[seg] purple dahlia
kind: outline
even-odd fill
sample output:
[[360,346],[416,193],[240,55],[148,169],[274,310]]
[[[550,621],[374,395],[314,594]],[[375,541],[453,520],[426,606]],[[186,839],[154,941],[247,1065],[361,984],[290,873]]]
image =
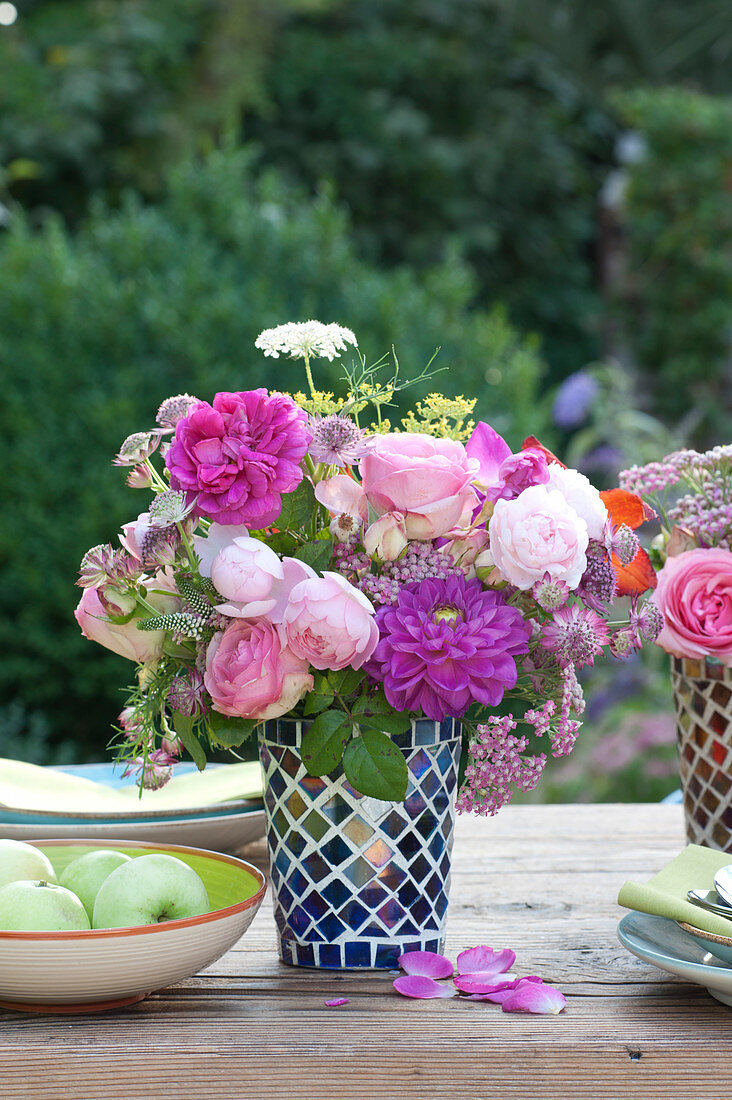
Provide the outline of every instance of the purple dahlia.
[[461,717],[474,701],[487,706],[498,706],[506,690],[516,685],[517,677],[516,656],[528,652],[529,628],[518,610],[507,604],[501,593],[483,589],[479,580],[467,580],[461,574],[442,578],[431,578],[402,586],[395,605],[380,607],[376,617],[380,639],[368,666],[368,673],[383,684],[387,700],[399,711],[417,711],[434,720],[441,720],[448,716]]
[[301,461],[311,440],[307,425],[307,415],[289,397],[262,389],[237,393],[223,392],[216,394],[212,405],[199,400],[187,416],[176,423],[174,439],[164,459],[171,475],[171,487],[187,492],[189,504],[195,498],[194,514],[205,516],[220,524],[245,526],[256,529],[272,524],[282,510],[281,496],[294,490],[302,479]]

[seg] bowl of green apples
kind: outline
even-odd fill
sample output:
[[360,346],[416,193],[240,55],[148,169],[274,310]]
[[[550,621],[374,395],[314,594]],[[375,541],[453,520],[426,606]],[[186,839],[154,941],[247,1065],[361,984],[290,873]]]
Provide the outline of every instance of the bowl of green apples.
[[0,840],[0,1007],[24,1011],[53,1012],[103,1011],[132,1004],[154,991],[194,975],[220,958],[247,930],[260,906],[267,887],[261,870],[234,856],[189,847],[125,841],[78,840],[20,841]]

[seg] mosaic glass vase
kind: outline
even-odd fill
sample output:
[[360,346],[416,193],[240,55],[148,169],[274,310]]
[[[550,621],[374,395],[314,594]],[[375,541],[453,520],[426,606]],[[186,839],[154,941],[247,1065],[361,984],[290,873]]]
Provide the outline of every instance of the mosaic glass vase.
[[309,777],[300,760],[299,746],[309,723],[283,719],[266,723],[259,747],[264,776],[266,822],[275,918],[278,926],[281,959],[290,965],[336,969],[396,969],[398,956],[405,950],[442,951],[448,902],[455,799],[461,743],[459,722],[449,718],[441,723],[425,719],[414,721],[410,730],[391,739],[404,754],[410,776],[405,801],[394,803],[358,794],[350,785],[341,770],[326,777]]
[[710,659],[673,658],[670,662],[676,715],[677,741],[687,836],[688,842],[732,852],[732,670]]

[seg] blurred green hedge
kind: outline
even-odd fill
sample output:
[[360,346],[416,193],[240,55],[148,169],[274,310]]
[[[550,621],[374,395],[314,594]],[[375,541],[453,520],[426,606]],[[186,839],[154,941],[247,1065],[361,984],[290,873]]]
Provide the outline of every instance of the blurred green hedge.
[[[167,197],[152,208],[132,196],[115,212],[99,204],[74,237],[55,218],[36,231],[19,212],[0,241],[0,349],[5,391],[0,413],[0,430],[6,446],[0,555],[2,570],[0,633],[0,741],[18,736],[18,714],[49,727],[52,742],[73,736],[81,751],[100,757],[133,666],[82,639],[72,615],[80,591],[74,587],[78,562],[89,546],[115,539],[119,525],[146,508],[147,496],[125,488],[123,473],[109,464],[125,435],[151,425],[160,400],[183,390],[209,398],[218,389],[303,387],[299,363],[265,359],[252,346],[259,330],[287,320],[313,318],[344,323],[356,331],[361,349],[372,362],[395,345],[404,374],[416,374],[440,345],[439,363],[450,368],[421,388],[481,397],[479,411],[516,445],[525,433],[543,431],[545,420],[538,394],[542,364],[533,341],[518,336],[499,309],[490,314],[468,309],[474,289],[471,273],[455,258],[417,277],[405,268],[383,273],[356,257],[347,220],[326,194],[308,201],[271,173],[255,178],[249,153],[233,149],[183,164],[171,177]],[[317,363],[316,380],[336,386],[339,364]]]

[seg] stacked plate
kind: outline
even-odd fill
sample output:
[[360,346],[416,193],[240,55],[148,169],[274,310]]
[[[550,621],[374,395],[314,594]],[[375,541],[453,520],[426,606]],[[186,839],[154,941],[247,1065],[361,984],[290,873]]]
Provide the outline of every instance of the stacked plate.
[[[176,765],[174,780],[159,792],[146,792],[140,801],[135,796],[135,777],[123,778],[120,768],[111,763],[36,768],[13,761],[0,761],[0,838],[30,841],[42,839],[107,838],[187,845],[229,853],[264,836],[264,813],[257,765],[210,765],[200,774],[192,763]],[[231,797],[231,789],[243,790],[248,797]]]
[[703,986],[717,1000],[732,1008],[732,939],[715,936],[671,919],[639,912],[631,912],[622,918],[618,926],[618,936],[622,944],[637,957],[673,975]]

